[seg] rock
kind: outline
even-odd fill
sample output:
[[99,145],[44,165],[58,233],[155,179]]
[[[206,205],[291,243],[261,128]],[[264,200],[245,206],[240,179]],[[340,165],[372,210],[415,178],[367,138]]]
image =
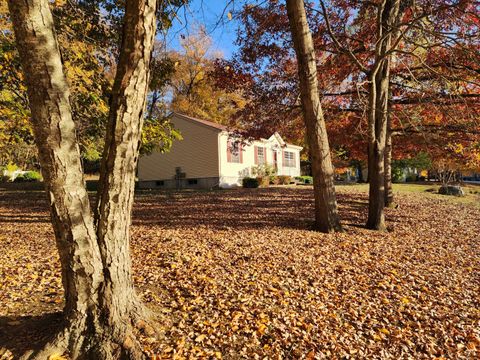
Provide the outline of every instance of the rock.
[[458,185],[445,185],[441,186],[438,192],[439,194],[446,195],[461,196],[465,196],[465,194],[462,188]]

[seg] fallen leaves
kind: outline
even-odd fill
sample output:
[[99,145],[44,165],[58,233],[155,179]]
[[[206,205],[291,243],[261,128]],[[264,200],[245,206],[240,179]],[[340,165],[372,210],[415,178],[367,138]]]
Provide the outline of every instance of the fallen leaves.
[[[387,218],[390,228],[388,233],[375,233],[357,226],[365,222],[366,195],[350,191],[341,191],[339,197],[340,211],[347,233],[327,235],[308,230],[312,223],[313,196],[310,189],[260,189],[232,191],[181,193],[144,193],[138,196],[134,212],[132,247],[135,279],[139,294],[158,315],[158,340],[150,336],[144,338],[145,350],[159,358],[300,358],[309,359],[332,358],[478,358],[480,333],[480,240],[478,236],[480,209],[470,205],[457,204],[418,194],[398,195],[399,209],[388,209]],[[9,193],[0,199],[0,244],[4,250],[0,258],[0,314],[14,325],[0,324],[0,339],[26,316],[61,310],[62,290],[57,257],[46,205],[38,195]]]

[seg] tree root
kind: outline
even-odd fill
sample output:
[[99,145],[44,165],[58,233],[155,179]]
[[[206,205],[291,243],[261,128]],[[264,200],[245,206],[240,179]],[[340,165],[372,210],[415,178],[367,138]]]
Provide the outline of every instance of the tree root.
[[143,304],[139,303],[134,307],[128,320],[119,321],[112,325],[101,325],[97,327],[88,327],[87,323],[85,319],[71,321],[67,321],[67,325],[62,330],[55,334],[51,340],[39,350],[34,351],[30,351],[22,355],[21,360],[45,360],[63,356],[69,358],[76,360],[90,359],[95,360],[112,360],[121,359],[138,360],[148,358],[143,351],[142,346],[139,340],[142,335],[149,337],[154,337],[157,335],[151,319],[150,312]]
[[19,358],[22,360],[45,359],[49,359],[57,355],[60,356],[67,352],[68,344],[69,332],[66,328],[55,334],[53,338],[39,350],[35,351],[31,350],[28,351]]

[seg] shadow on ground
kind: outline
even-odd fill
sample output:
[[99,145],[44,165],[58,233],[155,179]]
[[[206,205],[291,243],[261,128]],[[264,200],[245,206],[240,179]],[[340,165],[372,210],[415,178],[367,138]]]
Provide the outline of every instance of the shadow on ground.
[[[2,348],[8,349],[12,354],[15,360],[25,353],[25,349],[34,350],[42,348],[51,338],[55,334],[63,327],[62,313],[48,313],[37,316],[12,316],[0,317],[0,355]],[[25,342],[28,338],[28,343]]]
[[[198,192],[146,193],[139,194],[134,211],[134,224],[158,226],[165,228],[193,228],[199,226],[206,226],[213,229],[226,230],[230,229],[243,230],[277,227],[300,229],[311,228],[314,223],[314,204],[312,188],[290,188],[286,197],[285,188],[270,188],[268,189],[240,189],[232,191]],[[365,221],[365,213],[368,207],[366,196],[355,194],[337,194],[342,221],[347,225],[360,224]]]

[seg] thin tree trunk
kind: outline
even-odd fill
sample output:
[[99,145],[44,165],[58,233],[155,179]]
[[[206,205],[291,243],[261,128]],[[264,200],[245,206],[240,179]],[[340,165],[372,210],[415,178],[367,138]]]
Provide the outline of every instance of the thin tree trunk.
[[358,177],[357,183],[361,183],[365,182],[363,180],[363,173],[362,164],[360,161],[357,165]]
[[95,218],[97,227],[98,240],[104,263],[105,280],[102,289],[101,299],[106,310],[106,316],[111,323],[135,315],[143,316],[137,303],[131,274],[130,243],[130,235],[131,213],[133,204],[135,177],[149,81],[149,72],[156,28],[156,0],[133,0],[127,2],[124,24],[124,37],[122,43],[122,48],[112,93],[112,99],[100,177]]
[[378,94],[381,86],[381,81],[379,81],[379,76],[376,75],[371,81],[369,111],[370,115],[369,148],[368,159],[369,193],[369,211],[367,224],[367,228],[372,229],[381,230],[385,230],[384,207],[384,156],[385,142],[386,124],[383,123],[383,118],[380,113],[381,106],[379,102],[383,96]]
[[379,7],[379,20],[377,37],[379,41],[377,45],[376,55],[377,59],[376,64],[377,65],[371,73],[369,79],[370,83],[369,102],[369,137],[368,142],[369,148],[368,152],[369,174],[369,211],[366,227],[370,229],[381,230],[386,230],[384,210],[385,204],[385,152],[387,133],[388,104],[390,73],[390,56],[386,55],[390,49],[392,37],[391,33],[391,29],[398,17],[400,0],[385,0]]
[[148,110],[147,117],[147,118],[151,120],[153,117],[155,108],[158,101],[160,97],[158,91],[156,90],[154,91],[153,92],[151,102]]
[[297,57],[298,70],[303,111],[307,132],[307,137],[312,159],[312,169],[314,185],[316,228],[323,232],[341,231],[337,208],[334,181],[334,172],[331,160],[328,138],[318,91],[317,68],[315,53],[312,37],[307,21],[303,0],[287,0],[287,11],[294,45]]
[[94,359],[139,358],[143,356],[133,331],[134,327],[145,329],[144,310],[134,293],[129,246],[129,229],[133,199],[134,178],[148,82],[149,66],[156,26],[156,0],[132,0],[127,2],[121,55],[115,83],[99,191],[95,217],[93,219],[83,174],[69,99],[69,91],[63,69],[48,0],[9,0],[9,7],[27,86],[37,147],[51,209],[51,216],[61,263],[66,302],[64,312],[66,326],[42,349],[34,353],[26,354],[24,358],[46,359],[51,355],[66,352],[74,359],[81,357]]
[[391,125],[391,119],[388,113],[387,128],[387,132],[385,152],[384,162],[385,180],[385,206],[389,207],[393,206],[394,202],[394,198],[392,182],[392,150],[393,146],[392,142]]

